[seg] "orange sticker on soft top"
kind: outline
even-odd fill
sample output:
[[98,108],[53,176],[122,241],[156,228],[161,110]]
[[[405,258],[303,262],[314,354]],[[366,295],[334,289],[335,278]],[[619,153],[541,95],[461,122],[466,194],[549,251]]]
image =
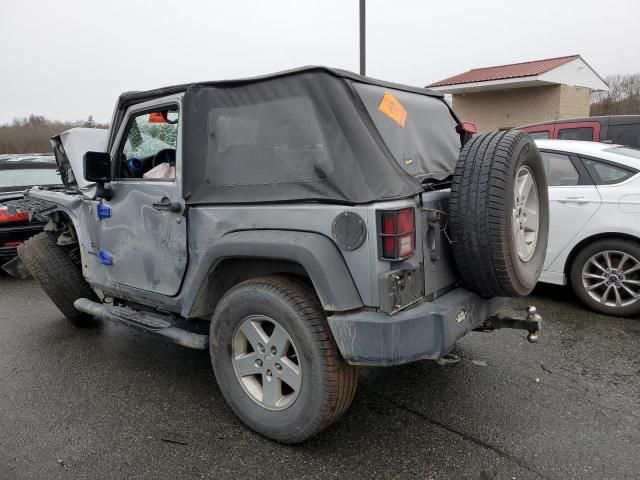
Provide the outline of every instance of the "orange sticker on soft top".
[[379,105],[379,110],[388,116],[392,119],[402,128],[404,128],[407,116],[407,112],[397,98],[390,92],[386,91]]

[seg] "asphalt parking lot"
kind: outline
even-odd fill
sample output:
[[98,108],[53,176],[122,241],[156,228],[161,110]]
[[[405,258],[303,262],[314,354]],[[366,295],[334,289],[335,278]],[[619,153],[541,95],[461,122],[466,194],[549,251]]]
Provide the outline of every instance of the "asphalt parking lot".
[[528,345],[522,332],[473,333],[461,341],[455,351],[463,358],[458,365],[444,367],[428,362],[386,369],[362,369],[356,399],[343,419],[313,440],[301,446],[282,446],[264,439],[243,427],[226,405],[217,388],[206,352],[192,351],[125,327],[103,322],[82,330],[69,325],[32,280],[20,281],[0,276],[0,479],[113,478],[277,478],[538,479],[637,479],[640,475],[640,319],[617,319],[588,312],[578,305],[567,289],[540,288],[533,298],[516,302],[519,308],[534,302],[546,320],[540,344]]

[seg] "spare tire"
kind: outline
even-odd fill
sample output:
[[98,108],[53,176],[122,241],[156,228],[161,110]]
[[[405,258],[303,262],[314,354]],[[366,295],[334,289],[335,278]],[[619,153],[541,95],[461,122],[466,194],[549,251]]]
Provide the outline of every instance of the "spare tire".
[[536,284],[544,263],[547,245],[549,215],[547,182],[543,163],[533,139],[527,133],[516,131],[502,131],[478,136],[466,143],[457,162],[452,182],[449,213],[449,226],[453,252],[458,269],[465,286],[484,297],[503,296],[523,296],[529,294]]

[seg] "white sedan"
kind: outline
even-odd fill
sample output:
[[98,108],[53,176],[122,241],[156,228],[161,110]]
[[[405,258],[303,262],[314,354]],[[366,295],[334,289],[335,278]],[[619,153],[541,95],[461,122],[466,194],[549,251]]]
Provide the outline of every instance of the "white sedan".
[[630,316],[640,314],[640,150],[612,144],[581,141],[549,140],[536,140],[546,168],[549,187],[550,213],[549,243],[540,282],[564,285],[570,283],[577,296],[591,309],[611,315]]

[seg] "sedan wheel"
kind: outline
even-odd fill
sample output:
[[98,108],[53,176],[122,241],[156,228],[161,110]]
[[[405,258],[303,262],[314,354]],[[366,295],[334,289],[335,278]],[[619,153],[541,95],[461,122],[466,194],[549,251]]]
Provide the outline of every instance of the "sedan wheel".
[[640,313],[640,246],[631,241],[623,240],[601,240],[585,248],[575,259],[571,274],[571,281],[576,293],[588,306],[597,311],[608,314],[622,316],[634,315]]
[[593,255],[583,267],[582,276],[583,286],[592,298],[602,304],[614,307],[624,307],[637,302],[640,298],[640,280],[636,274],[640,274],[640,262],[635,258],[624,252],[606,250]]

